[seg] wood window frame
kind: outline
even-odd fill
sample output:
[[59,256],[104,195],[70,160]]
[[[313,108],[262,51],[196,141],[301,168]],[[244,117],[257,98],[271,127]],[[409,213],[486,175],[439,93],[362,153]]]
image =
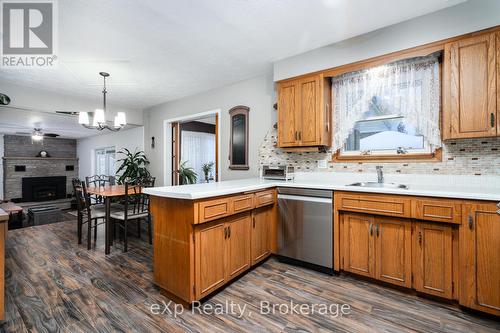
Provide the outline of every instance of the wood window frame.
[[[250,108],[246,106],[241,105],[233,107],[229,110],[230,120],[230,135],[229,158],[230,164],[228,169],[235,170],[249,170],[249,163],[248,159],[249,153],[249,114]],[[246,119],[245,124],[245,164],[233,164],[233,153],[232,155],[233,147],[233,117],[237,115],[244,115]]]
[[442,162],[442,148],[437,148],[433,153],[413,154],[389,155],[340,155],[338,150],[333,154],[331,162],[341,163],[350,162],[372,162],[389,163],[420,162]]

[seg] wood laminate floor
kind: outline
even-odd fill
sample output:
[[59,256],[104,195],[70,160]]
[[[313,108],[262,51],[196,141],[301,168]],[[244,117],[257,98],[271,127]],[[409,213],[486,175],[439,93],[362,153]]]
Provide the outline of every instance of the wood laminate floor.
[[[10,231],[6,245],[6,320],[2,330],[9,332],[220,332],[236,331],[257,332],[376,332],[500,332],[500,322],[492,318],[485,318],[461,311],[453,306],[439,303],[344,275],[330,276],[281,263],[272,258],[206,301],[205,305],[228,311],[230,304],[246,306],[243,317],[239,310],[224,314],[198,314],[187,310],[176,316],[170,313],[175,307],[171,304],[166,312],[162,305],[169,302],[152,283],[152,247],[146,242],[131,238],[130,251],[124,254],[116,246],[108,256],[104,256],[102,229],[99,235],[98,248],[87,251],[85,245],[76,245],[76,220]],[[267,306],[261,307],[261,301],[276,304],[288,304],[292,300],[297,304],[349,304],[351,312],[344,316],[325,315],[317,308],[314,314],[277,313],[266,315],[260,313],[260,309],[267,311]],[[161,314],[151,313],[152,304],[158,304],[160,308],[153,309]]]

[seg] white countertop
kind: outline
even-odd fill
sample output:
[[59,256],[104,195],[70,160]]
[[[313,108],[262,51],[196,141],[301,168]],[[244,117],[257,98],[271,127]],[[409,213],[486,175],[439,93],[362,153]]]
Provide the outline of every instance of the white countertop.
[[500,176],[470,176],[448,175],[385,174],[385,182],[393,182],[407,185],[408,189],[371,188],[348,186],[347,185],[355,182],[370,181],[376,181],[376,174],[332,172],[317,172],[313,173],[297,173],[294,181],[277,181],[254,178],[193,185],[158,187],[144,189],[145,193],[155,196],[191,200],[265,189],[273,187],[290,187],[360,192],[423,196],[479,200],[500,201]]

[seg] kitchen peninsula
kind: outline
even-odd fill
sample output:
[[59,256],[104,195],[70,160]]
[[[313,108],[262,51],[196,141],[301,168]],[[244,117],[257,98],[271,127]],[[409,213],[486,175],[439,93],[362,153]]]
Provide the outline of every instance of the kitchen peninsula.
[[458,301],[461,305],[494,314],[500,314],[500,216],[496,211],[500,196],[500,177],[493,177],[418,175],[386,175],[386,181],[409,185],[408,189],[355,187],[347,184],[377,179],[375,174],[345,173],[298,173],[294,181],[280,181],[249,179],[206,184],[151,188],[144,191],[152,196],[151,209],[154,221],[154,280],[167,295],[186,305],[209,295],[277,251],[277,222],[279,217],[276,187],[288,187],[333,190],[334,213],[333,258],[335,271],[345,271],[443,298]]

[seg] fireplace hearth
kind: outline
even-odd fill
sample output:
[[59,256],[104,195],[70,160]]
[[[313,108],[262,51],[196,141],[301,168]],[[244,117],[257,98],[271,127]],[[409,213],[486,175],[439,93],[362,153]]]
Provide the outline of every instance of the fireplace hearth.
[[66,176],[56,176],[54,177],[26,177],[22,178],[22,202],[29,202],[48,201],[66,198]]

